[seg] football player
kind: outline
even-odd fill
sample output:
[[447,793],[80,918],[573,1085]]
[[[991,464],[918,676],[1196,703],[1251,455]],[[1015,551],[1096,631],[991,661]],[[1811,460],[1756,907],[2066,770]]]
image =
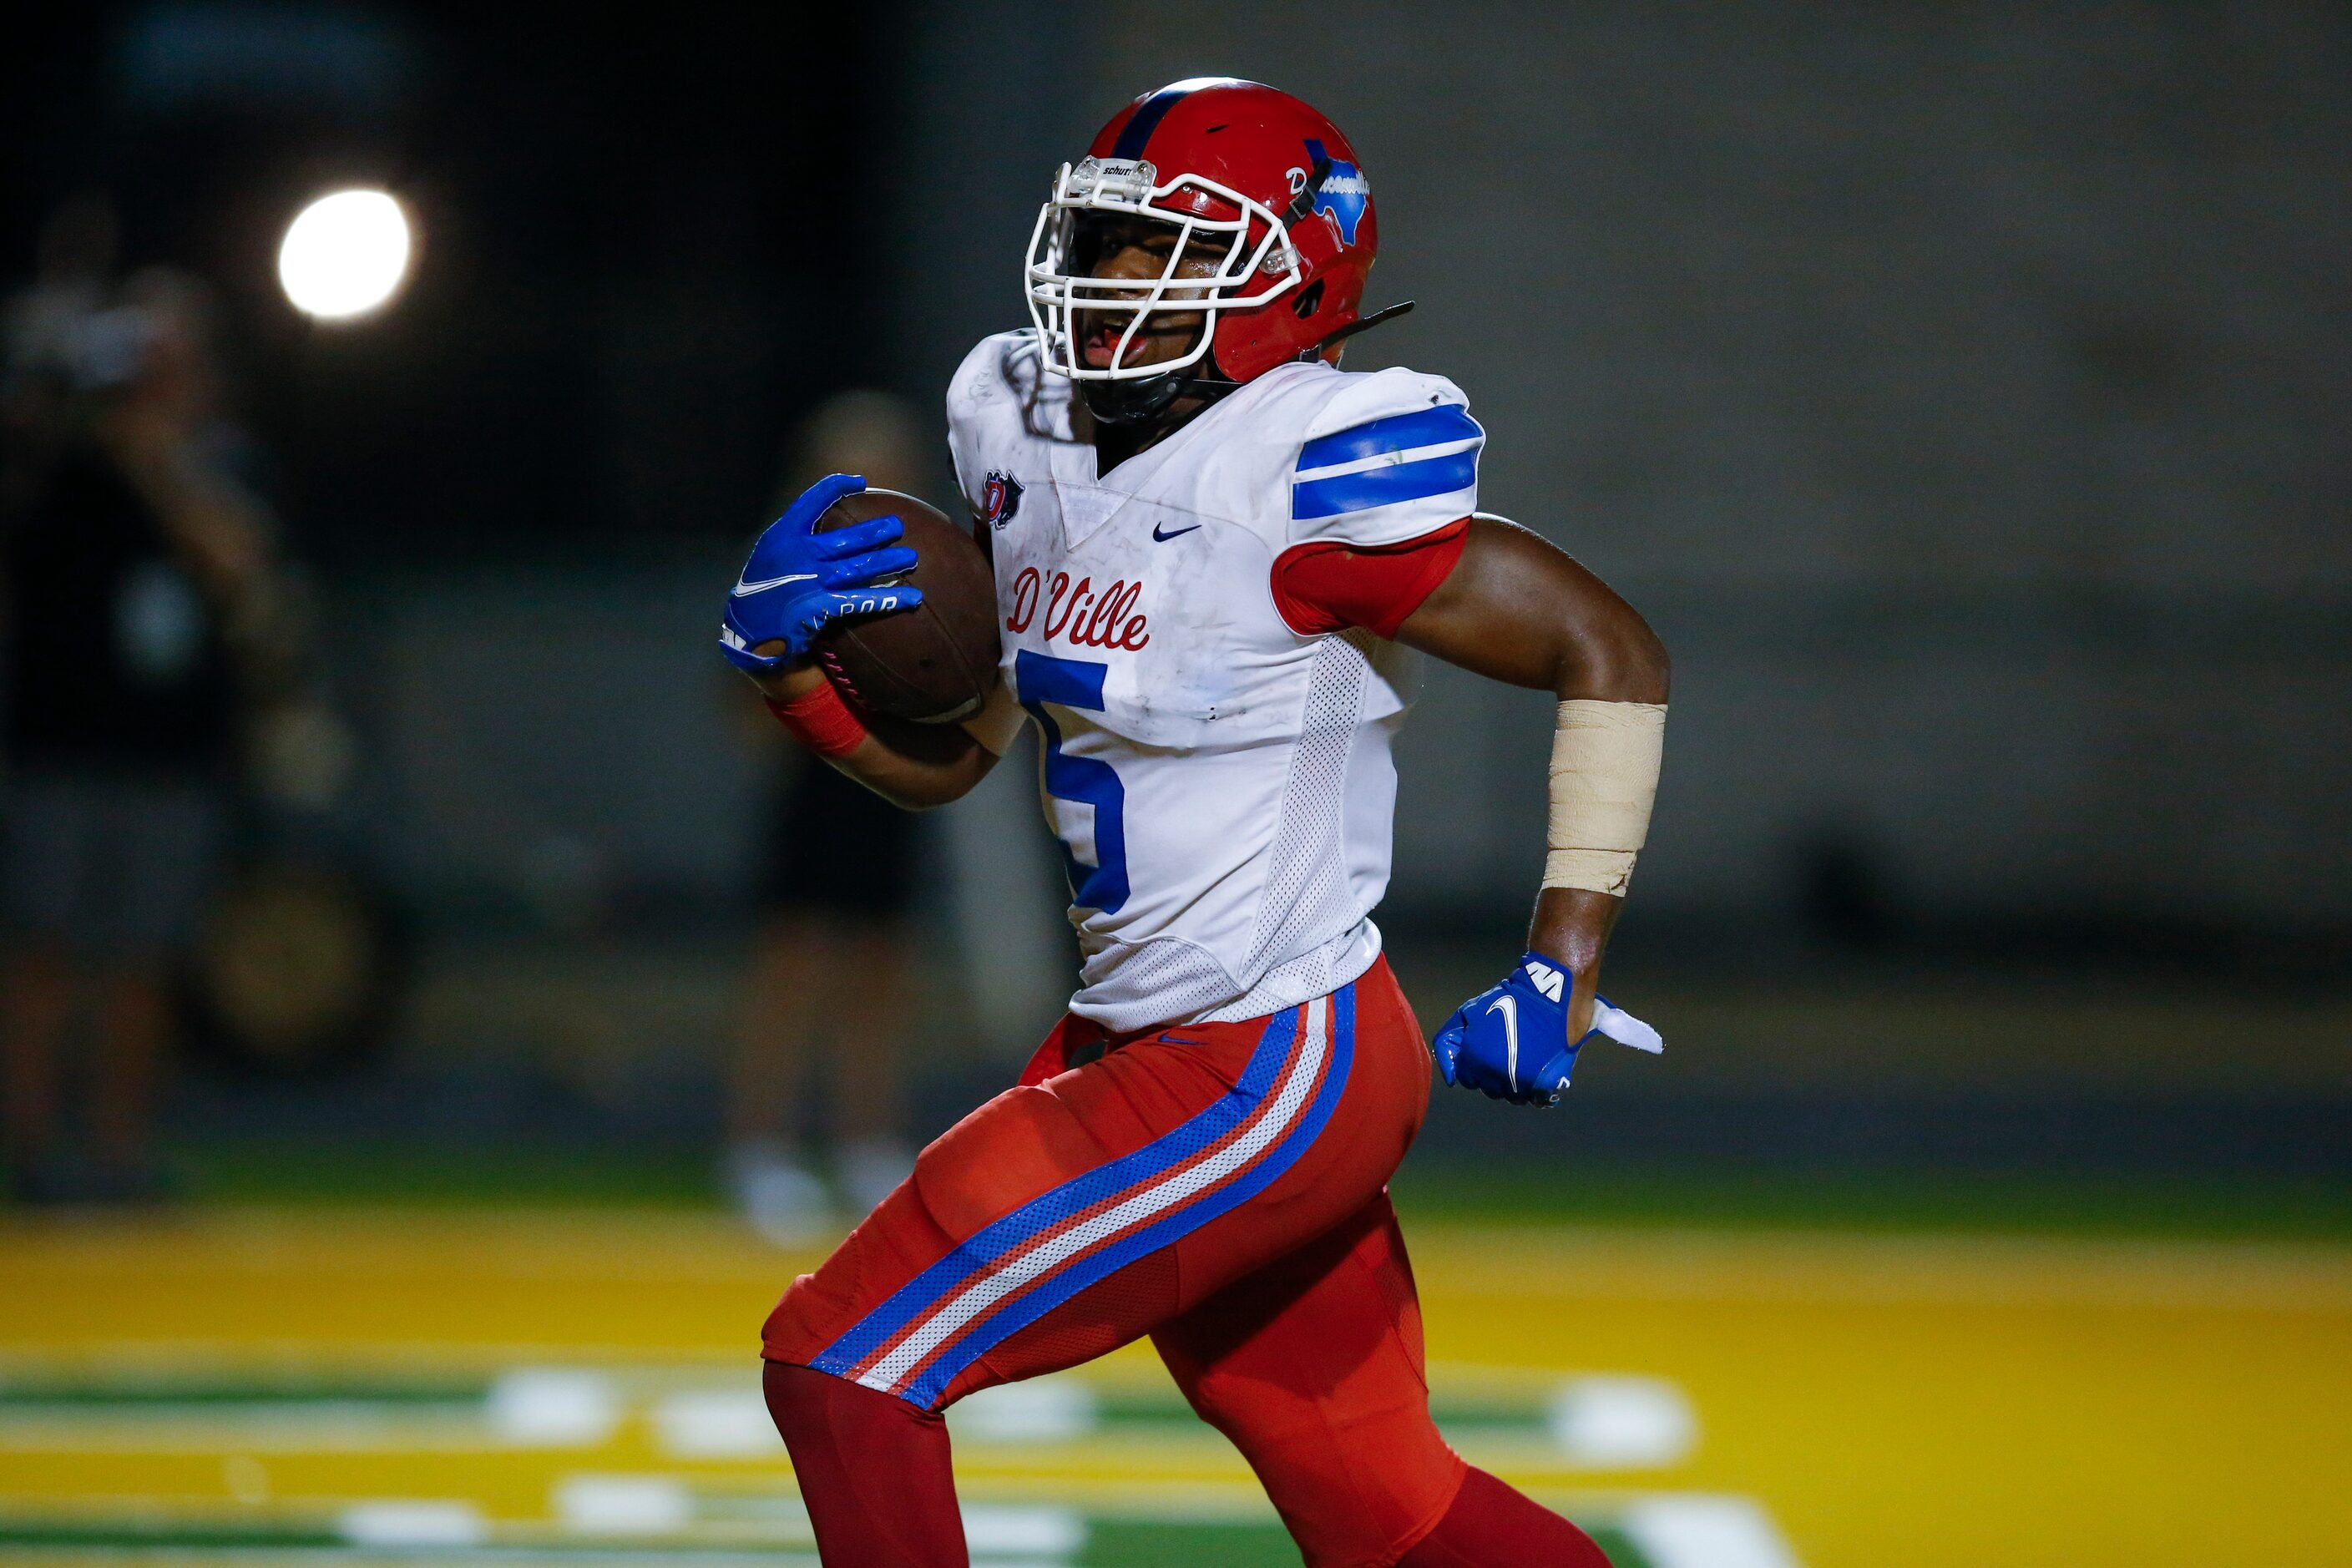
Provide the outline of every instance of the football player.
[[886,580],[913,563],[889,518],[816,535],[814,519],[862,480],[837,475],[812,489],[762,537],[730,598],[721,647],[761,685],[786,726],[835,766],[911,810],[957,799],[990,771],[1024,721],[1040,731],[1044,808],[1066,851],[1082,985],[1019,1081],[923,1151],[913,1175],[779,1303],[764,1327],[767,1393],[829,1565],[965,1563],[942,1410],[978,1388],[1067,1368],[1148,1333],[1196,1412],[1237,1444],[1312,1565],[1603,1564],[1588,1536],[1455,1455],[1430,1419],[1415,1286],[1385,1187],[1423,1118],[1431,1058],[1369,919],[1388,879],[1395,777],[1389,749],[1412,696],[1415,650],[1558,698],[1549,854],[1525,953],[1502,983],[1456,1011],[1433,1043],[1443,1079],[1527,1106],[1552,1103],[1593,1034],[1655,1048],[1654,1034],[1597,999],[1598,972],[1654,797],[1668,682],[1665,652],[1639,616],[1591,573],[1533,533],[1475,510],[1482,431],[1450,381],[1402,369],[1354,374],[1338,368],[1378,245],[1369,184],[1349,140],[1306,103],[1257,83],[1203,78],[1150,92],[1122,110],[1056,179],[1034,231],[1025,275],[1033,326],[979,343],[948,390],[952,458],[996,576],[1003,658],[997,700],[961,726],[917,726],[857,712],[809,662],[809,640],[832,619],[916,601]]

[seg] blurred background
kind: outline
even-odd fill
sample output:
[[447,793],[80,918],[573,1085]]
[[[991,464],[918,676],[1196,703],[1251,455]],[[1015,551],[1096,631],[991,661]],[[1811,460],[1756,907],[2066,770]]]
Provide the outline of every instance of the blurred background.
[[[845,904],[807,826],[843,813],[713,654],[718,603],[752,531],[811,474],[858,465],[949,504],[940,393],[974,339],[1021,322],[1018,255],[1053,170],[1133,94],[1196,73],[1270,80],[1349,127],[1380,201],[1386,250],[1368,303],[1419,302],[1348,355],[1451,376],[1490,433],[1481,499],[1569,548],[1645,611],[1675,656],[1675,723],[1656,820],[1607,986],[1668,1037],[1664,1058],[1589,1058],[1569,1104],[1539,1116],[1443,1092],[1396,1191],[1422,1261],[1440,1415],[1465,1453],[1563,1500],[1627,1567],[2352,1561],[2352,21],[2337,7],[1355,5],[683,6],[655,16],[226,1],[54,8],[16,19],[0,65],[0,276],[6,287],[0,1039],[11,1206],[0,1208],[0,1557],[236,1559],[810,1553],[748,1372],[759,1315],[921,1142],[1009,1079],[1059,1009],[1074,963],[1028,766],[893,836],[877,887]],[[1230,1451],[1191,1427],[1147,1354],[959,1415],[976,1557],[1003,1563],[1290,1561]],[[1540,863],[1549,700],[1435,669],[1402,746],[1396,877],[1380,921],[1426,1025],[1509,962]]]

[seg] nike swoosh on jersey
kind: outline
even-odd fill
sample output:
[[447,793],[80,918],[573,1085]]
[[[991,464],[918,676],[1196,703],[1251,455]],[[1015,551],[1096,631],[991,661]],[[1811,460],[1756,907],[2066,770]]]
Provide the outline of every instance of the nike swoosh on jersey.
[[806,573],[783,575],[753,583],[740,581],[731,591],[730,596],[746,596],[796,581],[814,580],[817,574]]
[[1190,532],[1197,531],[1203,525],[1196,524],[1163,533],[1160,525],[1155,524],[1151,535],[1154,541],[1163,542]]
[[1504,1015],[1507,1035],[1507,1077],[1513,1092],[1517,1091],[1517,1067],[1518,1049],[1515,997],[1506,994],[1496,998],[1490,1005],[1489,1012],[1501,1011]]

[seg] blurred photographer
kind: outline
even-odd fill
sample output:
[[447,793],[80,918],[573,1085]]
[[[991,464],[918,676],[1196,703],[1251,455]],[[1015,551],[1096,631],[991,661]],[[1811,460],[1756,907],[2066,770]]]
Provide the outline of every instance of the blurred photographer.
[[[87,197],[60,209],[44,228],[37,282],[9,305],[5,376],[5,466],[0,472],[0,1070],[8,1183],[21,1201],[125,1201],[162,1195],[152,1143],[154,1110],[172,1029],[171,977],[194,939],[221,861],[241,687],[269,682],[290,656],[292,614],[271,557],[269,517],[236,472],[237,447],[221,413],[204,291],[193,279],[156,268],[115,284],[111,212]],[[69,1061],[87,1068],[87,1157],[70,1160],[65,1135]],[[68,1051],[78,1023],[91,1032],[88,1052]]]

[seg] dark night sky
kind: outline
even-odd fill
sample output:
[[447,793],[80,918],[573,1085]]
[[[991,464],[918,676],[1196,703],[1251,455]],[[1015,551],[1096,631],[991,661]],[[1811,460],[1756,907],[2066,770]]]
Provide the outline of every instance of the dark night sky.
[[[859,356],[882,318],[877,277],[855,237],[889,160],[887,29],[872,7],[698,9],[651,25],[572,11],[559,30],[503,7],[431,5],[371,10],[163,6],[51,11],[20,26],[0,76],[9,158],[0,198],[10,285],[28,272],[39,215],[62,195],[95,184],[114,193],[123,210],[125,263],[165,261],[197,270],[218,287],[247,422],[280,459],[289,518],[314,552],[341,560],[469,552],[587,531],[602,535],[740,531],[774,484],[779,433],[826,391],[877,375]],[[344,180],[383,183],[410,204],[421,233],[412,289],[390,315],[360,327],[312,329],[289,311],[275,288],[273,253],[285,222],[308,195]],[[263,18],[279,53],[268,60],[219,24],[235,16]]]

